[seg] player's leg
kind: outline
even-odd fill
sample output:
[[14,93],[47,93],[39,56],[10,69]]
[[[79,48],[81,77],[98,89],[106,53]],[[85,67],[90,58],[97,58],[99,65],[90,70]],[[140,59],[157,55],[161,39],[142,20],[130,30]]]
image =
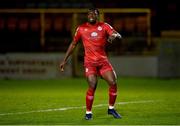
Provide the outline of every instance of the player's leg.
[[90,64],[86,64],[85,68],[85,72],[88,84],[88,89],[86,95],[86,114],[85,119],[86,119],[88,120],[92,118],[92,107],[94,99],[94,94],[96,89],[97,83],[97,71],[96,67],[95,67],[89,63]]
[[106,79],[107,84],[108,82],[109,88],[109,103],[108,114],[110,114],[114,116],[114,118],[121,118],[121,115],[116,112],[114,108],[115,100],[116,102],[117,92],[117,83],[116,81],[117,79],[115,71],[112,70],[114,69],[110,70],[110,66],[108,70],[108,67],[107,67],[105,71],[103,71],[102,76],[105,81]]
[[107,84],[108,82],[109,88],[109,108],[113,108],[116,100],[117,94],[117,89],[116,76],[114,72],[110,70],[111,71],[107,71],[102,74],[103,79],[106,80]]
[[87,77],[88,87],[89,85],[86,95],[86,110],[87,112],[91,112],[92,108],[92,106],[94,98],[94,94],[96,89],[97,83],[97,79],[96,75],[92,74]]
[[97,85],[97,78],[95,74],[92,74],[88,76],[87,77],[88,87],[89,85],[86,95],[86,114],[85,118],[86,120],[90,120],[92,117],[92,107],[94,99],[94,95]]

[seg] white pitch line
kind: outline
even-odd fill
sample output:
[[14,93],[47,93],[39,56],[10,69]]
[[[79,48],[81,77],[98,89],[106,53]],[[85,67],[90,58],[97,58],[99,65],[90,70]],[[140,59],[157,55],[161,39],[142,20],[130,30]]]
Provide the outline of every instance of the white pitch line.
[[[60,108],[52,109],[40,110],[28,111],[24,112],[20,112],[6,113],[0,113],[0,116],[13,115],[18,115],[27,114],[34,113],[47,112],[58,111],[62,111],[74,109],[79,109],[86,108],[86,106],[81,106],[77,107],[70,107]],[[116,105],[121,105],[132,104],[147,103],[157,102],[153,100],[145,100],[143,101],[136,101],[122,102],[116,103]],[[98,108],[99,107],[108,106],[108,104],[100,104],[92,106]]]

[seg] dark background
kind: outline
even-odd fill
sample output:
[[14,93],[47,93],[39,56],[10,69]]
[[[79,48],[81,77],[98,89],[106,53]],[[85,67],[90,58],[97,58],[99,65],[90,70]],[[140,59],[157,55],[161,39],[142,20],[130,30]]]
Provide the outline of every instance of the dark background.
[[160,30],[180,29],[180,15],[178,14],[180,6],[178,1],[176,0],[172,0],[168,1],[164,0],[90,0],[77,0],[79,1],[73,0],[25,0],[1,0],[0,3],[0,8],[90,8],[88,7],[94,6],[98,8],[150,8],[152,12],[152,31],[158,33],[159,29]]
[[[159,0],[77,0],[79,1],[73,0],[17,0],[0,0],[0,9],[9,9],[40,8],[79,8],[88,8],[92,7],[103,8],[149,8],[151,11],[151,37],[161,37],[162,31],[176,31],[180,30],[180,16],[178,12],[180,7],[178,1],[174,0],[167,1]],[[61,23],[61,20],[57,20],[57,24],[63,24],[63,28],[62,32],[53,30],[46,34],[46,47],[42,47],[40,44],[40,28],[35,28],[41,25],[39,23],[37,20],[33,20],[40,16],[37,14],[14,14],[0,13],[0,18],[4,20],[5,22],[0,31],[1,32],[0,41],[1,42],[0,53],[13,52],[37,52],[60,51],[65,52],[72,38],[70,28],[69,31],[66,31],[67,27],[69,27],[68,22],[64,21],[66,24]],[[14,18],[25,19],[24,21],[30,20],[34,21],[35,26],[34,31],[30,30],[23,31],[23,29],[19,30],[10,30],[7,28],[8,20],[13,22]],[[150,47],[146,47],[149,45],[143,45],[142,49],[147,48],[152,51],[157,44],[156,42],[154,45],[150,45]],[[71,19],[72,15],[65,14],[66,18],[64,19]],[[51,16],[51,20],[55,20]],[[132,46],[133,49],[137,47]],[[127,51],[133,51],[128,49]],[[122,33],[122,35],[127,36]],[[140,49],[140,54],[142,51]],[[60,39],[57,37],[61,37]],[[135,44],[140,47],[139,45]],[[58,15],[61,16],[63,15]],[[11,18],[8,17],[13,17]],[[127,46],[129,45],[124,45]]]

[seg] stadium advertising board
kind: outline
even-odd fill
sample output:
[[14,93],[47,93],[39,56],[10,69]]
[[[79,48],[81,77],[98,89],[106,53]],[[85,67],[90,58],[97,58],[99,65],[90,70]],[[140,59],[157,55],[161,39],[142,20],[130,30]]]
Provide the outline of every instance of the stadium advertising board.
[[9,79],[49,79],[62,77],[66,77],[71,76],[72,72],[71,68],[71,64],[72,63],[68,62],[66,68],[67,70],[65,72],[61,73],[59,70],[59,62],[63,57],[64,54],[42,54],[36,53],[28,54],[24,54],[20,53],[22,54],[8,54],[0,55],[0,78]]

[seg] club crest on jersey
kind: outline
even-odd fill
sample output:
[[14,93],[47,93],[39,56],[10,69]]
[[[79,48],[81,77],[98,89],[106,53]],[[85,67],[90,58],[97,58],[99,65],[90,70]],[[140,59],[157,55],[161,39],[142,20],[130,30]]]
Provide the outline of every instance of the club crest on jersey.
[[96,32],[92,32],[91,35],[91,37],[95,37],[99,34]]
[[102,27],[100,26],[98,26],[98,30],[101,31],[102,29]]

